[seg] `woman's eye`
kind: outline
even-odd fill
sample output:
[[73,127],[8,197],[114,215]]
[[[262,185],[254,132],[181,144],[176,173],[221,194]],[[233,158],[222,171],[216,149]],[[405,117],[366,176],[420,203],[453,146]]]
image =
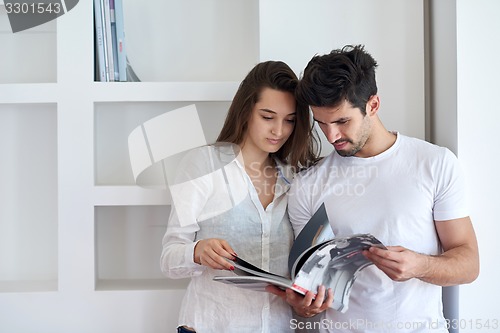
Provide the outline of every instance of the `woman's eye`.
[[267,120],[271,120],[274,118],[271,117],[263,116],[262,115],[263,119]]
[[286,119],[286,121],[293,124],[294,122],[295,124],[295,119]]

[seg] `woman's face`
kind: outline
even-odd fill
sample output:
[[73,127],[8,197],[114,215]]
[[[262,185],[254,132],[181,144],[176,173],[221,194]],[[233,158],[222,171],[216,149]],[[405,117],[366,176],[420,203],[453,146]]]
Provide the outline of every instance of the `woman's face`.
[[295,126],[296,110],[296,102],[293,94],[269,88],[264,88],[261,93],[259,101],[254,106],[251,116],[249,120],[244,142],[245,149],[251,148],[268,153],[274,153],[279,150],[290,136]]

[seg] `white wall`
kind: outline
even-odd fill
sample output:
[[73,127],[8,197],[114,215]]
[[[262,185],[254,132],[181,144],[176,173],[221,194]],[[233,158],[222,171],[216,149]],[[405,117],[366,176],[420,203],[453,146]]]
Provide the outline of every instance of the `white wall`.
[[485,323],[489,318],[491,327],[495,318],[497,324],[496,329],[489,328],[493,331],[500,332],[500,313],[498,304],[500,273],[497,244],[500,225],[498,221],[498,211],[500,180],[498,169],[500,158],[497,154],[496,147],[500,125],[500,109],[498,105],[500,68],[498,65],[500,56],[500,21],[497,16],[500,11],[500,0],[457,0],[457,56],[458,110],[458,155],[464,167],[469,188],[471,212],[479,243],[481,266],[480,276],[473,284],[460,287],[460,317],[464,328],[459,332],[475,332],[480,331],[479,323]]
[[[426,125],[426,139],[433,143],[447,147],[456,154],[458,141],[457,134],[457,83],[456,79],[457,65],[456,28],[456,0],[430,0],[428,10],[427,56],[428,54],[427,65],[429,76],[427,82],[427,93],[428,109]],[[459,317],[459,286],[443,288],[444,316],[451,321]],[[450,329],[450,333],[455,333],[459,331]]]
[[425,133],[424,58],[424,22],[423,18],[424,0],[384,0],[380,1],[366,0],[320,0],[302,1],[274,0],[260,2],[260,50],[261,60],[278,59],[286,61],[299,76],[308,62],[316,54],[324,54],[348,44],[363,44],[378,62],[377,79],[382,106],[379,114],[387,129],[399,131],[407,135],[424,139]]

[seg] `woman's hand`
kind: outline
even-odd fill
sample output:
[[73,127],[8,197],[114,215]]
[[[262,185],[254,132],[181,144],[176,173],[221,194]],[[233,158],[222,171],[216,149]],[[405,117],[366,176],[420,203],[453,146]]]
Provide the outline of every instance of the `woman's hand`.
[[322,284],[318,289],[316,298],[313,292],[309,291],[304,296],[297,293],[291,289],[287,289],[284,291],[275,286],[267,286],[265,290],[280,297],[290,305],[298,315],[307,318],[312,317],[328,309],[333,301],[333,292],[330,288],[326,289]]
[[231,247],[225,240],[221,239],[213,238],[208,239],[200,240],[195,247],[194,252],[194,262],[198,264],[203,265],[215,269],[234,270],[234,266],[229,262],[226,259],[234,260],[237,256],[234,251]]
[[286,300],[293,308],[296,313],[300,316],[308,318],[312,317],[328,309],[333,301],[333,292],[330,288],[326,289],[326,287],[322,285],[318,286],[318,291],[316,297],[313,292],[309,291],[303,296],[297,293],[290,289],[286,289]]

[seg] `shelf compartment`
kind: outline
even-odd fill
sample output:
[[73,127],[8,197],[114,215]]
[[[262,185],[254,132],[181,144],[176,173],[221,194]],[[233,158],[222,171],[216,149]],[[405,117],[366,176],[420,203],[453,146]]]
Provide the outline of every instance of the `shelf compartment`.
[[57,141],[57,113],[55,104],[0,104],[0,152],[2,159],[0,167],[0,228],[0,291],[27,291],[54,290],[57,284],[58,268],[58,210]]
[[[196,104],[198,114],[207,143],[211,143],[215,141],[223,124],[230,102],[205,102],[142,102],[120,103],[95,103],[94,107],[95,185],[100,186],[135,186],[128,150],[128,136],[134,129],[150,119],[169,111],[191,104]],[[157,165],[153,165],[143,184],[155,184],[158,174]],[[174,144],[183,138],[173,138],[164,144]],[[190,124],[178,124],[186,127],[186,135],[189,135]],[[170,174],[176,165],[172,163]]]
[[241,81],[248,72],[259,60],[259,0],[236,1],[230,0],[207,1],[203,0],[150,2],[146,1],[124,0],[123,8],[128,60],[141,81],[148,82],[178,81],[182,82],[213,81]]
[[2,45],[2,58],[0,62],[0,84],[11,83],[52,83],[57,81],[57,25],[55,20],[46,23],[21,32],[13,33],[11,28],[6,10],[4,6],[0,6],[0,45]]
[[170,206],[96,206],[95,210],[96,256],[96,281],[95,286],[96,290],[172,289],[183,289],[187,284],[187,280],[171,280],[163,276],[160,269],[160,257],[162,249],[161,241],[165,232],[168,218],[170,211]]

